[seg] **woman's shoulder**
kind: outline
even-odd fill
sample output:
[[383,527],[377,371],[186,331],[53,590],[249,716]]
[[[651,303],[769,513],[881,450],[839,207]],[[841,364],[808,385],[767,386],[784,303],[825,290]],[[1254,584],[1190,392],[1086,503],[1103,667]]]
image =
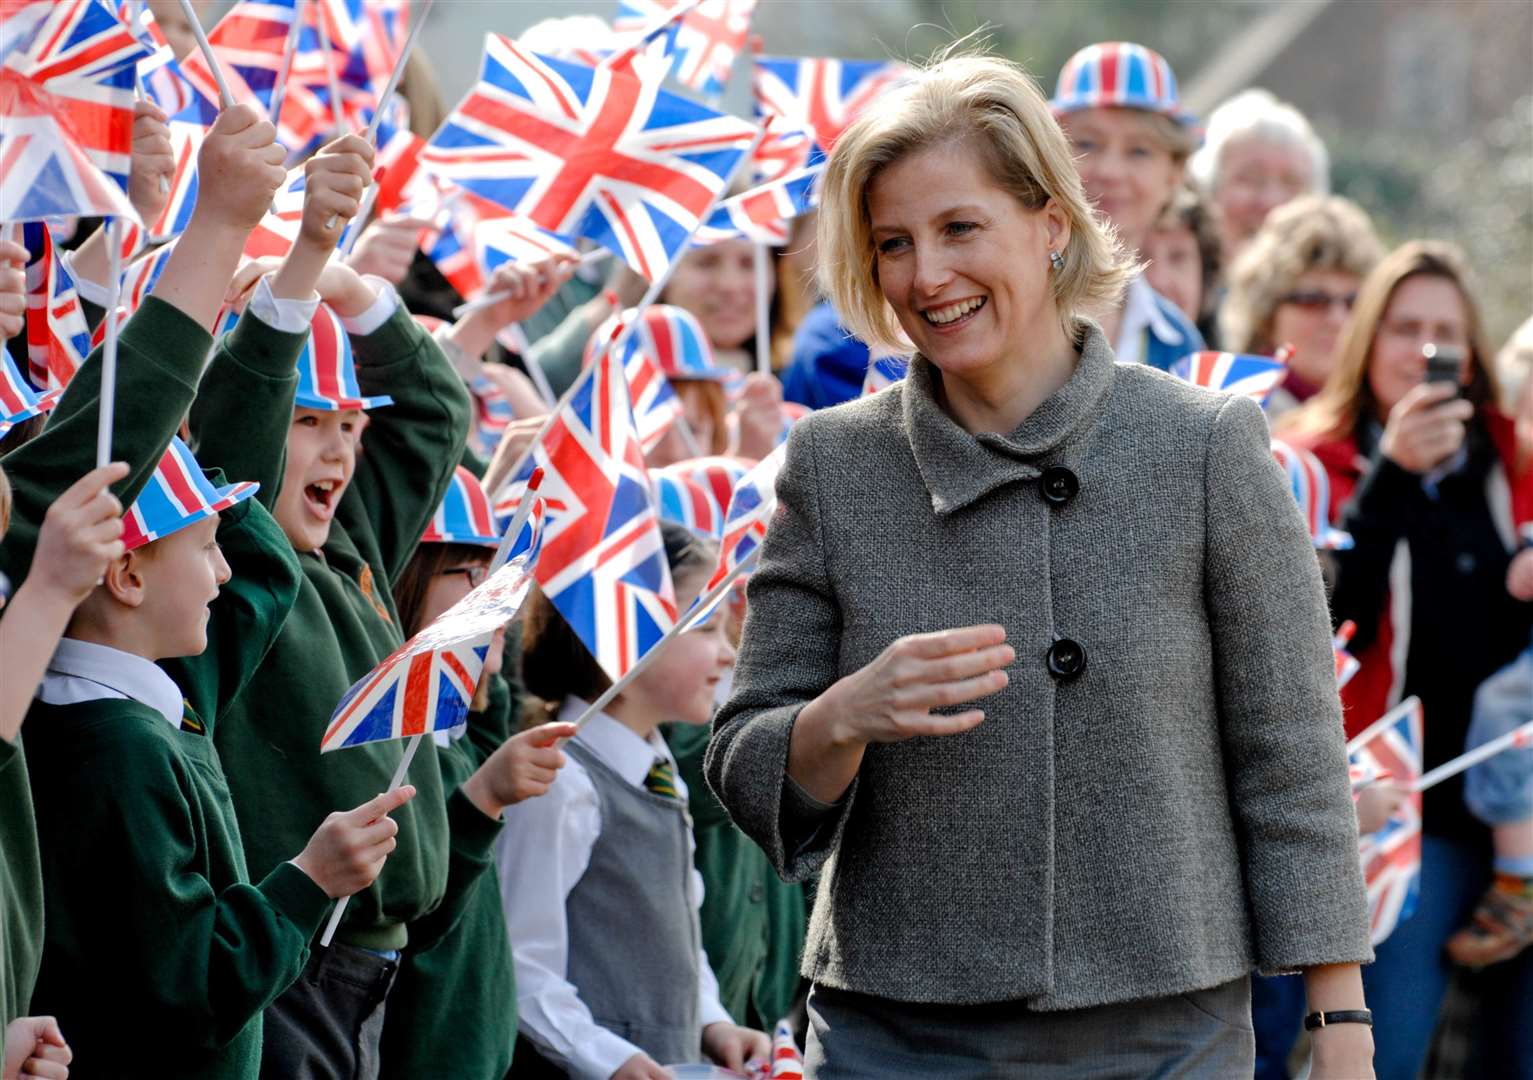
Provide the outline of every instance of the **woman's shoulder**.
[[[1183,427],[1189,424],[1212,427],[1222,411],[1229,406],[1232,395],[1198,386],[1146,364],[1115,362],[1112,408],[1118,417],[1134,417],[1149,425],[1175,423]],[[1260,410],[1252,401],[1251,408]]]
[[885,438],[896,441],[903,440],[903,396],[905,388],[902,380],[872,394],[865,395],[846,402],[811,412],[799,420],[794,427],[795,433],[801,429],[818,444],[835,443],[854,440],[860,442]]

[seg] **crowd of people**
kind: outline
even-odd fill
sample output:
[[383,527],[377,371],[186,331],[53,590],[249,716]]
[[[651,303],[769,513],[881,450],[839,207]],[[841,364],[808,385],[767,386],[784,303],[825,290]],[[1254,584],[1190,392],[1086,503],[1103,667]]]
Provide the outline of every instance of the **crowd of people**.
[[[588,724],[574,723],[613,683],[567,620],[539,591],[493,641],[463,730],[421,746],[397,789],[398,740],[320,755],[320,734],[348,687],[485,579],[499,542],[492,500],[543,428],[554,396],[569,390],[647,283],[614,260],[507,263],[485,285],[499,300],[453,318],[460,297],[417,248],[421,221],[380,214],[347,258],[333,255],[373,173],[374,146],[340,133],[308,161],[300,232],[285,257],[245,262],[240,253],[287,175],[275,128],[249,106],[226,107],[203,141],[193,217],[149,297],[120,330],[111,465],[95,467],[103,365],[98,347],[49,413],[14,425],[0,440],[0,973],[5,1076],[662,1078],[678,1063],[757,1069],[787,1017],[818,1076],[1287,1076],[1302,1038],[1317,1077],[1413,1078],[1427,1067],[1449,992],[1467,1002],[1470,1075],[1533,1075],[1533,748],[1505,752],[1426,793],[1415,912],[1371,946],[1357,843],[1411,796],[1388,776],[1352,794],[1343,743],[1409,695],[1421,700],[1426,770],[1533,720],[1533,318],[1498,351],[1487,341],[1469,268],[1449,237],[1387,245],[1365,209],[1330,191],[1328,151],[1300,111],[1252,88],[1200,119],[1184,111],[1170,65],[1149,47],[1103,42],[1072,56],[1048,97],[1016,64],[957,52],[915,72],[849,126],[830,156],[819,204],[771,256],[770,372],[758,363],[757,245],[738,238],[686,251],[656,302],[700,343],[661,358],[685,417],[645,452],[655,484],[701,498],[788,443],[760,563],[722,617],[680,636]],[[1285,357],[1286,375],[1264,410],[1163,374],[1202,349]],[[1331,522],[1352,544],[1317,554],[1269,450],[1272,435],[1316,455],[1329,479]],[[660,499],[664,553],[680,610],[705,590],[720,534]],[[139,105],[129,194],[145,221],[157,216],[172,162],[165,114]],[[0,239],[0,336],[24,356],[27,248]],[[104,316],[107,244],[82,223],[66,259],[92,323]],[[426,134],[444,112],[420,55],[404,90]],[[475,401],[489,384],[515,416],[492,443],[475,436]],[[1331,635],[1349,621],[1360,670],[1337,695]],[[913,354],[903,382],[865,395],[872,358]],[[1462,358],[1454,378],[1426,379],[1432,351]],[[350,897],[333,943],[316,943],[336,900]]]

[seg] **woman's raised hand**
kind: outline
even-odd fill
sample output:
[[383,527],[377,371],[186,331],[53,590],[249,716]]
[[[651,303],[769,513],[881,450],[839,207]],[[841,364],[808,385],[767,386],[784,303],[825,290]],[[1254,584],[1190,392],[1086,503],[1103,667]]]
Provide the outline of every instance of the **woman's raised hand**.
[[789,754],[789,773],[812,797],[833,803],[845,793],[860,766],[863,752],[868,744],[896,742],[916,737],[958,734],[974,728],[986,718],[982,709],[974,708],[955,713],[933,713],[934,709],[961,705],[1000,691],[1010,681],[1004,669],[1015,660],[1015,651],[1007,642],[1004,628],[994,623],[900,637],[865,667],[840,680],[803,708],[794,725]]
[[1390,413],[1380,445],[1382,454],[1410,473],[1425,474],[1454,454],[1464,443],[1467,422],[1474,416],[1474,408],[1468,401],[1455,397],[1458,389],[1454,384],[1424,382],[1407,393]]

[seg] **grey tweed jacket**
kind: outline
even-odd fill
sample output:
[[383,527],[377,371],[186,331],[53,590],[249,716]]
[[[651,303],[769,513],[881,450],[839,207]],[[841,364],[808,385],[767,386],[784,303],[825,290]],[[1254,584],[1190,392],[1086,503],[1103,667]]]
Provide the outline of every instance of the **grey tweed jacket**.
[[[934,401],[932,367],[917,356],[904,383],[865,399],[811,415],[795,426],[777,487],[780,503],[749,586],[749,610],[731,698],[717,715],[705,765],[709,782],[733,817],[791,881],[822,873],[803,962],[804,973],[819,984],[911,1002],[964,1004],[1021,999],[1030,1010],[1060,1010],[1188,992],[1248,974],[1371,959],[1326,606],[1316,559],[1286,482],[1270,456],[1265,419],[1251,400],[1199,390],[1147,367],[1116,364],[1101,331],[1089,322],[1074,376],[1011,435],[968,435]],[[968,734],[870,746],[850,792],[815,828],[794,827],[803,796],[784,783],[790,730],[802,706],[903,635],[981,622],[1002,623],[1018,653],[1006,690],[981,702],[988,718]]]

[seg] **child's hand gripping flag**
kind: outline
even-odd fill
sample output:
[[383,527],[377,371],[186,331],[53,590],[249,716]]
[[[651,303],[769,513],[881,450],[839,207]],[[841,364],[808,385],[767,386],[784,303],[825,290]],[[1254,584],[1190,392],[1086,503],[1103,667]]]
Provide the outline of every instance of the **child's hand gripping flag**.
[[321,742],[321,752],[371,742],[449,730],[465,721],[494,632],[514,617],[527,596],[542,546],[543,507],[536,501],[511,549],[511,557],[490,576],[351,687],[336,708]]

